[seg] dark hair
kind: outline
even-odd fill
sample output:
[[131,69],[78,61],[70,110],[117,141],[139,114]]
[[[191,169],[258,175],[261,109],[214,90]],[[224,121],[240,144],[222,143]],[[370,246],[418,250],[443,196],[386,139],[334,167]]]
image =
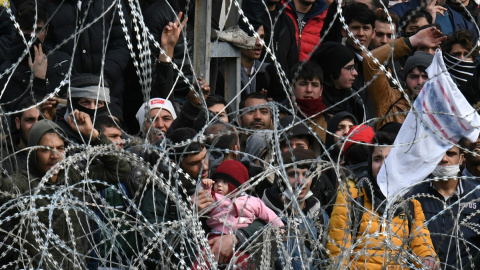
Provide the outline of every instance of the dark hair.
[[267,103],[268,101],[268,100],[266,96],[259,92],[253,92],[245,96],[245,98],[241,100],[239,105],[239,109],[241,109],[245,108],[245,104],[247,99],[261,99],[266,101]]
[[211,135],[215,135],[215,136],[207,138],[207,144],[214,148],[223,149],[221,150],[227,149],[231,149],[237,144],[239,139],[238,134],[235,128],[231,125],[225,123],[221,121],[216,121],[208,127],[205,131],[205,136]]
[[459,30],[449,35],[448,36],[445,42],[445,52],[449,53],[449,55],[452,49],[453,45],[458,44],[463,47],[468,51],[472,53],[470,55],[473,59],[475,58],[479,55],[478,48],[477,49],[473,49],[475,45],[475,39],[474,35],[470,32],[466,30]]
[[397,14],[391,11],[387,13],[382,9],[377,9],[379,10],[375,10],[374,13],[376,17],[376,21],[378,21],[384,23],[388,23],[389,25],[388,17],[390,16],[392,22],[395,26],[394,27],[394,32],[396,33],[398,30],[399,22],[399,18]]
[[[388,8],[389,4],[389,0],[372,0],[371,5],[371,9],[374,10],[383,9],[384,6]],[[383,6],[382,4],[383,1]]]
[[108,115],[98,115],[95,119],[94,127],[98,130],[104,131],[106,127],[107,128],[117,128],[121,129],[122,127],[120,123],[110,116]]
[[33,26],[35,23],[35,15],[37,15],[37,24],[41,22],[46,24],[48,20],[47,12],[46,7],[41,1],[28,0],[21,4],[18,8],[17,12],[16,19],[20,26],[21,30],[26,31],[33,31]]
[[[36,103],[30,98],[32,97],[25,97],[20,101],[16,107],[17,110],[21,110],[34,106]],[[17,118],[21,119],[23,114],[26,111],[21,111],[23,112],[19,112],[14,115],[13,119]]]
[[[426,9],[422,8],[419,11],[415,8],[407,10],[403,16],[402,16],[400,20],[402,24],[401,27],[402,36],[403,36],[407,37],[406,32],[406,28],[409,23],[418,21],[418,19],[423,18],[427,19],[428,24],[432,24],[433,23],[433,19],[431,15]],[[408,17],[411,16],[410,18]]]
[[366,4],[362,3],[353,3],[348,5],[343,9],[343,15],[345,18],[345,22],[348,26],[349,25],[354,21],[358,21],[362,24],[370,24],[374,30],[375,26],[375,23],[376,17],[374,13]]
[[232,109],[229,107],[227,107],[227,101],[221,96],[217,94],[210,94],[205,101],[207,106],[207,108],[209,108],[217,104],[222,104],[226,106],[225,111],[226,112],[230,122],[233,119],[229,119],[232,117]]
[[368,160],[370,153],[370,147],[364,144],[356,144],[358,143],[351,145],[346,152],[345,161],[347,165],[353,165],[368,161]]
[[321,84],[323,85],[323,71],[320,65],[317,63],[313,61],[308,61],[306,62],[299,62],[295,64],[292,68],[290,74],[290,78],[294,79],[293,83],[300,79],[308,80],[312,80],[316,78],[318,78]]
[[299,164],[298,167],[301,168],[310,168],[313,161],[318,159],[318,156],[313,150],[300,148],[296,148],[291,151],[288,151],[282,154],[282,159],[283,157],[284,164],[290,164],[305,160],[312,160],[312,162],[308,164]]
[[172,151],[169,156],[174,159],[178,164],[182,160],[184,156],[194,155],[199,153],[204,147],[204,144],[199,142],[192,142],[186,145],[175,146],[174,144],[179,143],[185,143],[189,140],[193,139],[197,135],[197,131],[191,128],[186,127],[182,128],[178,128],[171,132],[167,137],[172,144]]
[[[397,134],[383,131],[378,131],[375,135],[373,140],[373,144],[375,144],[379,146],[393,146],[395,139]],[[370,147],[370,152],[373,153],[374,149],[374,145]]]

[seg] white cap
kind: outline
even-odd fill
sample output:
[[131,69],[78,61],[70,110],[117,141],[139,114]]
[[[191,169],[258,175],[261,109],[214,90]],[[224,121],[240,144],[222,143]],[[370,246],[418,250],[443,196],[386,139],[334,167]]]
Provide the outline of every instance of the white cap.
[[174,120],[177,118],[173,105],[171,101],[161,98],[153,98],[148,101],[141,106],[136,115],[136,118],[140,125],[140,128],[143,129],[145,125],[145,122],[146,108],[149,108],[149,111],[157,108],[165,110],[169,112],[172,116]]

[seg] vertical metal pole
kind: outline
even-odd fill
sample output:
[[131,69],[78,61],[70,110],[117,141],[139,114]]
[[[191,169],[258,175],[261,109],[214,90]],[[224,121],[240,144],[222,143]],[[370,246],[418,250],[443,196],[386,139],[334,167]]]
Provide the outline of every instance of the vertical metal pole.
[[[239,53],[236,57],[232,55],[230,58],[226,58],[225,71],[225,99],[229,102],[233,100],[241,90],[241,57]],[[227,19],[225,28],[229,28],[238,24],[238,9],[233,3],[234,0],[226,0],[226,7],[231,7],[228,18]],[[240,96],[238,96],[231,105],[232,110],[235,111],[239,108]],[[241,0],[240,1],[241,5]]]
[[195,76],[199,76],[209,82],[210,76],[210,46],[211,26],[211,22],[212,0],[196,0],[195,11],[195,20],[194,43],[194,50],[193,54],[194,68]]

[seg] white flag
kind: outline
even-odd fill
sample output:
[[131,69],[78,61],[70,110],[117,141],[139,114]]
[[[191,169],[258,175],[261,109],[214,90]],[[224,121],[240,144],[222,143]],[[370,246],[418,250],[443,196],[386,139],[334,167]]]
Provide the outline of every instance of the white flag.
[[449,75],[443,61],[441,51],[437,49],[431,65],[427,69],[429,79],[422,88],[397,136],[393,147],[381,169],[377,177],[378,184],[382,192],[388,199],[394,196],[400,196],[408,192],[406,188],[425,179],[431,173],[447,151],[463,137],[473,141],[477,139],[479,134],[480,118],[477,113],[467,101]]

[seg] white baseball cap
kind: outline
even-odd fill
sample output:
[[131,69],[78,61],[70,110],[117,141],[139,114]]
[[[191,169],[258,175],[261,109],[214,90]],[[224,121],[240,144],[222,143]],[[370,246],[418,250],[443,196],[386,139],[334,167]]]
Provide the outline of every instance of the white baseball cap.
[[149,111],[157,108],[165,110],[169,112],[172,116],[174,120],[178,117],[177,116],[172,103],[168,100],[161,98],[153,98],[143,104],[142,105],[138,111],[136,115],[136,118],[140,125],[141,129],[144,128],[145,122],[146,108],[149,108]]

